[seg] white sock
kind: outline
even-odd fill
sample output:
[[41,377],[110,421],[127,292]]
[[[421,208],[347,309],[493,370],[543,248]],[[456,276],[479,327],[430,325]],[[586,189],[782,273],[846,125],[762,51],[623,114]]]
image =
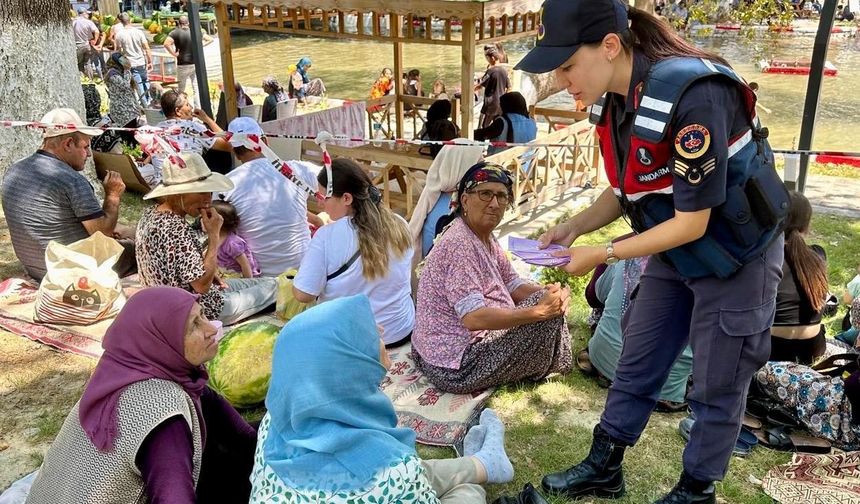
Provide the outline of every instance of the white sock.
[[464,456],[471,456],[478,452],[482,446],[484,442],[486,432],[486,428],[482,425],[478,424],[469,429],[464,439],[463,446],[463,452]]
[[480,419],[480,425],[486,429],[483,445],[474,455],[482,464],[486,471],[489,483],[504,483],[512,481],[514,476],[514,469],[505,451],[504,444],[504,425],[493,410],[485,409],[482,413]]

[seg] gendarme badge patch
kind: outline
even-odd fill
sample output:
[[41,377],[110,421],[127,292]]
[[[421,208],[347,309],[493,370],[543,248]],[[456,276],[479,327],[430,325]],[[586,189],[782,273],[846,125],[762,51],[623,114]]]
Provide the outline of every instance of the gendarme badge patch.
[[711,139],[709,130],[705,127],[699,124],[693,124],[685,127],[678,132],[674,142],[676,151],[678,155],[686,159],[697,159],[706,153],[710,145]]

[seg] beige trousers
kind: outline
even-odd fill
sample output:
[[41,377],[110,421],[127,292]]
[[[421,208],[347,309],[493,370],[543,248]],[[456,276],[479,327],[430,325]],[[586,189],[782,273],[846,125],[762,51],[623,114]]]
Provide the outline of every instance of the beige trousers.
[[441,503],[462,504],[486,504],[486,492],[477,482],[477,472],[471,457],[462,457],[454,459],[444,459],[422,460],[428,480]]

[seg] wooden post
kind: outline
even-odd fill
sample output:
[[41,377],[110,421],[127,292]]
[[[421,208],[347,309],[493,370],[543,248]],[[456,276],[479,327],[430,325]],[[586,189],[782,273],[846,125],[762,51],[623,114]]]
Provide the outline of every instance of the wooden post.
[[187,4],[192,44],[194,48],[192,54],[196,70],[194,78],[197,80],[199,93],[197,99],[201,108],[209,115],[214,117],[212,112],[209,91],[208,75],[204,56],[202,40],[202,29],[200,21],[199,8],[199,2],[192,0]]
[[231,50],[231,38],[230,29],[227,23],[228,18],[227,13],[226,4],[222,3],[215,4],[216,19],[218,27],[218,37],[220,46],[222,70],[222,79],[224,95],[226,100],[225,109],[228,123],[235,118],[238,110],[237,96],[234,84],[235,80]]
[[390,19],[390,27],[389,31],[394,39],[394,64],[395,94],[396,98],[395,105],[395,126],[397,138],[403,138],[403,117],[404,111],[402,97],[404,92],[402,79],[403,67],[403,43],[398,40],[402,35],[402,26],[403,16],[391,14]]
[[462,30],[461,85],[461,109],[462,116],[460,128],[463,136],[467,138],[472,138],[472,120],[474,105],[474,84],[473,80],[476,51],[475,38],[475,20],[471,18],[462,19]]

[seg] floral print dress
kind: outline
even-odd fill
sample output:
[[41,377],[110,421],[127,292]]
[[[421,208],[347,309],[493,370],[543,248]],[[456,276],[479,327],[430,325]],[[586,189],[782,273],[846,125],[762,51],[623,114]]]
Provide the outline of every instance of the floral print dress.
[[283,481],[266,462],[263,448],[266,441],[271,420],[268,412],[264,417],[258,429],[258,440],[254,458],[254,466],[251,476],[252,489],[250,503],[255,504],[281,503],[286,504],[294,503],[369,504],[438,504],[439,501],[425,475],[425,470],[418,457],[413,455],[395,462],[378,473],[371,483],[365,488],[358,490],[331,492],[316,490],[300,490],[287,486]]
[[774,361],[768,363],[756,373],[755,378],[760,386],[769,398],[783,405],[816,437],[826,439],[843,450],[855,450],[860,448],[860,425],[852,424],[852,407],[845,394],[844,383],[841,378],[823,375],[805,365],[788,362]]
[[136,119],[140,116],[142,111],[134,91],[131,85],[131,73],[127,71],[121,73],[116,71],[110,71],[107,76],[106,81],[110,103],[109,104],[109,114],[112,121],[115,125],[124,126],[134,119]]

